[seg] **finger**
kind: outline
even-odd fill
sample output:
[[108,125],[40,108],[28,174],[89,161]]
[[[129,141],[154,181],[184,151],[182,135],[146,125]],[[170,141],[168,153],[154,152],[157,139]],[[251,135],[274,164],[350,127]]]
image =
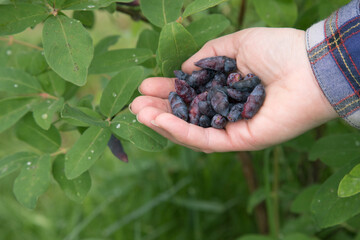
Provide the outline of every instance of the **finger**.
[[171,112],[171,110],[170,105],[168,100],[160,98],[149,96],[140,96],[136,98],[135,98],[131,104],[130,107],[131,112],[135,113],[133,114],[137,114],[144,108],[149,107],[153,107],[158,109],[164,112]]
[[193,64],[201,59],[209,57],[218,56],[226,56],[230,58],[236,59],[238,53],[241,31],[231,34],[212,40],[208,42],[196,53],[186,61],[182,64],[182,70],[190,74],[194,70],[200,69]]
[[223,130],[212,128],[203,128],[186,122],[169,113],[164,112],[164,113],[158,115],[155,120],[154,123],[161,128],[169,133],[179,142],[184,145],[192,146],[194,148],[200,149],[205,152],[220,151],[229,151],[234,150],[231,144],[229,144],[229,140],[226,132]]
[[143,81],[139,87],[139,91],[144,95],[153,96],[161,98],[168,98],[169,92],[173,91],[175,90],[174,85],[174,83],[175,79],[159,77],[155,77],[151,78],[148,78]]
[[199,149],[194,148],[185,144],[182,144],[179,142],[167,131],[154,124],[154,119],[159,115],[163,113],[166,113],[162,110],[157,108],[151,107],[146,107],[141,110],[137,115],[137,120],[141,123],[151,128],[160,134],[176,144],[182,145],[186,147],[190,148],[195,151],[199,151]]

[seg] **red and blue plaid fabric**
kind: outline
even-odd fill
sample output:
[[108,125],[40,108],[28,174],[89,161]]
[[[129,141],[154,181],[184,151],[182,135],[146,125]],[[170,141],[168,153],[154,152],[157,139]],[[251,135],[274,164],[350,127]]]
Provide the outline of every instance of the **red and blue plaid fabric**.
[[316,78],[325,95],[338,114],[354,127],[360,128],[360,8],[360,0],[354,0],[332,14],[327,19],[317,23],[310,27],[306,32],[306,42],[308,55],[310,63]]

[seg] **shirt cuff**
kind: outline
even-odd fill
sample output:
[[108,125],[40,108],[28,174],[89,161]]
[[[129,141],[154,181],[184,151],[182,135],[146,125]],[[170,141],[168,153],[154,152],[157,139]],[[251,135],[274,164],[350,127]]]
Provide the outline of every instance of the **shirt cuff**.
[[306,44],[308,56],[313,72],[324,94],[337,113],[351,125],[360,129],[360,9],[360,0],[353,0],[353,1],[331,14],[328,18],[313,25],[306,32]]

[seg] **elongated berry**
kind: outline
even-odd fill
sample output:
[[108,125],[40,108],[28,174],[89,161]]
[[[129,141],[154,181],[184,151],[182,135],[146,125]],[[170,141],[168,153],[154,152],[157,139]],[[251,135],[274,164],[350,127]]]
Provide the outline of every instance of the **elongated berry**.
[[241,115],[244,108],[244,104],[240,103],[238,103],[231,107],[231,108],[227,116],[227,119],[232,122],[236,122],[238,120],[242,119],[242,117]]
[[208,69],[202,69],[204,70],[197,71],[193,71],[191,75],[188,78],[188,84],[192,87],[197,87],[201,85],[204,85],[211,80],[213,73],[207,70]]
[[199,103],[198,104],[200,113],[210,117],[214,116],[216,114],[214,110],[212,109],[210,101],[199,101]]
[[208,90],[207,100],[210,101],[211,101],[211,99],[215,94],[218,91],[222,91],[225,95],[226,93],[226,88],[221,86],[222,87],[217,86],[215,87],[213,87]]
[[219,72],[215,74],[212,81],[215,82],[220,85],[224,86],[228,83],[226,83],[227,81],[227,77],[224,73],[220,72]]
[[265,90],[263,85],[262,84],[258,84],[251,93],[246,102],[244,105],[244,109],[242,113],[242,117],[246,119],[250,119],[258,112],[260,108],[263,104],[265,97]]
[[239,81],[233,84],[232,87],[239,90],[246,91],[254,89],[261,81],[260,80],[257,76],[254,76],[254,77]]
[[189,109],[189,122],[193,124],[198,125],[201,114],[199,110],[199,105],[197,104],[201,101],[202,101],[206,100],[208,92],[203,92],[195,97],[191,103]]
[[180,70],[175,70],[174,73],[175,77],[181,80],[183,80],[187,81],[187,80],[190,75]]
[[212,97],[210,103],[211,101],[211,105],[215,112],[220,114],[226,117],[229,111],[229,104],[228,97],[223,91],[219,90],[218,89]]
[[241,74],[239,73],[232,73],[230,74],[229,74],[227,78],[227,82],[226,82],[229,87],[230,85],[230,87],[237,82],[239,82],[241,79]]
[[237,89],[231,88],[227,88],[226,91],[227,95],[231,98],[239,102],[245,102],[250,94],[250,93],[246,91],[242,91]]
[[183,80],[175,79],[175,89],[177,94],[183,99],[185,103],[191,103],[191,102],[196,96],[197,95],[194,89],[189,86],[187,82]]
[[211,126],[211,120],[208,116],[204,115],[201,115],[199,119],[199,126],[206,128]]
[[122,161],[127,162],[128,162],[128,157],[124,150],[120,140],[113,135],[112,134],[108,142],[108,146],[114,156],[115,156]]
[[172,110],[172,113],[176,116],[186,121],[188,120],[188,109],[185,103],[179,95],[175,92],[170,92],[168,99]]
[[211,122],[211,126],[215,128],[220,129],[224,128],[226,124],[226,118],[219,114],[217,114],[212,118]]
[[214,70],[219,72],[223,72],[227,73],[236,70],[236,63],[235,59],[233,59],[223,56],[218,56],[214,57],[211,57],[202,59],[194,63],[195,65],[204,69],[209,69]]

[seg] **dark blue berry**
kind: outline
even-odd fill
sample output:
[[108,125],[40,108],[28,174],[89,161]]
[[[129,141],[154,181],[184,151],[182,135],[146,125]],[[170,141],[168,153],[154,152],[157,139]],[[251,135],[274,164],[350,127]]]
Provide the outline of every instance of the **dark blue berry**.
[[194,89],[189,86],[186,81],[178,79],[175,79],[175,89],[177,94],[183,99],[185,103],[190,103],[196,96],[197,95]]
[[223,91],[219,90],[217,90],[213,95],[210,102],[211,102],[211,105],[215,112],[220,114],[226,117],[229,111],[229,104],[228,97]]
[[128,157],[124,150],[120,140],[113,135],[111,135],[110,139],[108,142],[108,146],[114,156],[115,156],[122,161],[127,162],[128,162]]
[[264,101],[265,97],[265,90],[263,85],[262,84],[258,84],[251,93],[246,102],[244,105],[244,109],[242,113],[242,117],[246,119],[250,119],[258,112]]
[[172,113],[176,116],[186,121],[188,120],[188,111],[187,107],[185,103],[181,98],[176,92],[170,92],[168,99],[172,110]]
[[232,122],[234,122],[238,120],[242,119],[242,117],[241,115],[244,108],[244,104],[240,103],[238,103],[231,107],[231,108],[227,116],[227,119]]
[[217,114],[212,118],[211,122],[211,126],[218,129],[223,129],[225,127],[226,123],[226,118],[219,114]]
[[211,126],[211,120],[208,116],[204,115],[202,115],[201,117],[200,115],[199,122],[199,126],[206,128]]

